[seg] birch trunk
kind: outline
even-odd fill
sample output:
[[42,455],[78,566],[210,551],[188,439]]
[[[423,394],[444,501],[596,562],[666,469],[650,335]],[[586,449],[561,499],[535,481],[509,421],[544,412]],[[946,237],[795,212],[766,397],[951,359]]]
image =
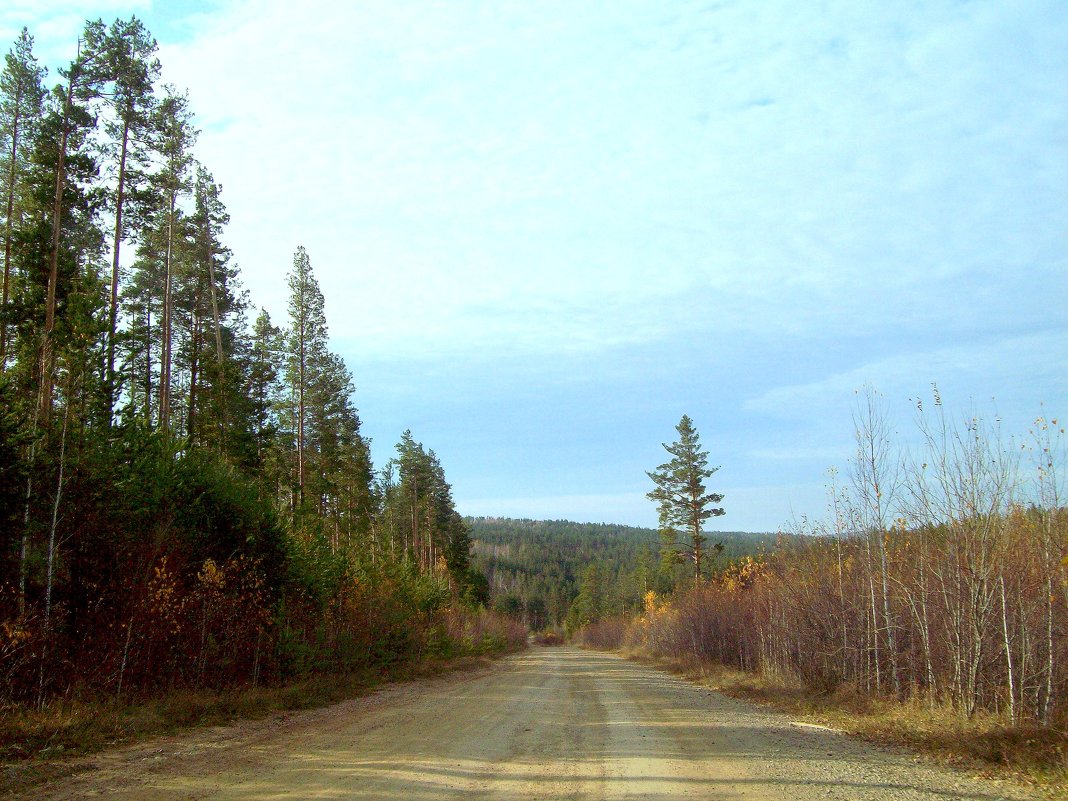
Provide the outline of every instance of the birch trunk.
[[1003,643],[1006,661],[1010,720],[1013,726],[1017,724],[1016,693],[1012,652],[1012,648],[1008,624],[1007,605],[1004,575],[999,575],[1002,616]]

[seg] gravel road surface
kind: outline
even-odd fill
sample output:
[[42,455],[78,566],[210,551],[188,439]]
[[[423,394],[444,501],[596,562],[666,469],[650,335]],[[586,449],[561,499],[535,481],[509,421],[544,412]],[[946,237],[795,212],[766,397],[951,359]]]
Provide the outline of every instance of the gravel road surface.
[[908,801],[1029,798],[1025,791],[934,766],[905,753],[878,748],[827,730],[798,724],[782,714],[751,706],[619,657],[565,647],[545,647],[511,656],[484,670],[392,685],[371,695],[326,708],[194,732],[119,749],[82,761],[81,771],[48,787],[35,787],[25,798],[75,801],[80,799],[242,801],[285,799],[324,801],[465,799],[749,799]]

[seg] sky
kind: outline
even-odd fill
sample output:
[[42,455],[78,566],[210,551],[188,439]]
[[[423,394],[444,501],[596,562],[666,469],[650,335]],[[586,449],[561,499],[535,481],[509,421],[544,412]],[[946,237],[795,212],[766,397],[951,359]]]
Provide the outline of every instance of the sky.
[[201,132],[196,154],[219,181],[232,219],[226,236],[253,302],[284,322],[287,274],[297,245],[306,246],[325,296],[331,343],[355,375],[356,401],[376,464],[384,464],[405,428],[439,455],[462,514],[656,525],[647,472],[661,463],[682,414],[691,416],[717,470],[708,487],[725,495],[717,529],[767,531],[824,514],[828,468],[848,469],[858,388],[877,387],[902,443],[912,438],[914,399],[929,396],[934,381],[952,413],[997,416],[1009,433],[1024,433],[1036,415],[1068,413],[1068,18],[1062,0],[877,2],[626,0],[607,2],[236,0],[205,2],[9,0],[0,11],[0,37],[9,42],[27,25],[50,72],[70,58],[85,18],[140,17],[159,41],[164,80],[188,90]]

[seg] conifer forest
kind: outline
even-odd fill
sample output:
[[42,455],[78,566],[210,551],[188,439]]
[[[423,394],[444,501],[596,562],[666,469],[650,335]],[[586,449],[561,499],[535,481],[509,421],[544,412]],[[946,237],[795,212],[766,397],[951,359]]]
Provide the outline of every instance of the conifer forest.
[[310,252],[294,246],[286,319],[273,320],[248,297],[225,241],[228,216],[221,188],[196,153],[198,131],[184,91],[161,83],[156,43],[138,19],[86,23],[74,60],[51,74],[34,56],[32,35],[25,28],[6,58],[0,83],[0,135],[3,190],[3,292],[0,310],[0,699],[35,706],[77,695],[120,698],[177,688],[238,686],[389,664],[428,652],[478,651],[503,647],[522,633],[482,611],[469,560],[469,528],[455,511],[449,483],[435,453],[405,430],[389,463],[373,467],[353,398],[353,376],[328,344],[328,323]]

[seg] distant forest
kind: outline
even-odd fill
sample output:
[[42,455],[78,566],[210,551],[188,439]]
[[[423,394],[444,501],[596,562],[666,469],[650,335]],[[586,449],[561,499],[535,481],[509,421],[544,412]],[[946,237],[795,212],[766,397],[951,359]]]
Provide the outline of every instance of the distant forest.
[[[650,589],[666,594],[689,577],[690,568],[680,564],[663,564],[660,539],[657,530],[621,525],[483,517],[465,519],[471,533],[471,567],[487,576],[492,606],[498,611],[523,619],[532,630],[563,626],[585,582],[587,589],[603,585],[604,592],[597,591],[596,608],[583,611],[587,620],[640,609],[643,595]],[[775,543],[775,534],[739,532],[708,532],[709,542],[724,546],[706,568],[709,575],[744,556],[753,555]]]

